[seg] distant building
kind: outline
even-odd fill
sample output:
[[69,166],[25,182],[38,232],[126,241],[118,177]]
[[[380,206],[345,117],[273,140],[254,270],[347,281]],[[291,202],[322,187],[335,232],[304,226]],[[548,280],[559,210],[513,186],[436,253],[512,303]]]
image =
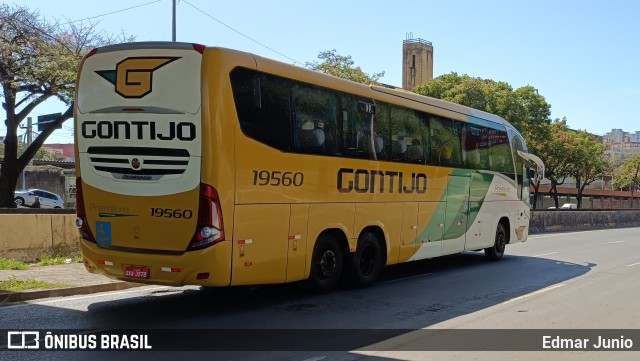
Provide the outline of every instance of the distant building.
[[74,144],[43,144],[42,148],[51,152],[55,154],[58,161],[71,162],[75,162]]
[[606,143],[613,144],[618,144],[625,143],[625,137],[628,133],[625,132],[621,129],[612,129],[612,131],[608,133],[605,134],[604,139]]
[[640,130],[633,133],[626,132],[621,129],[612,129],[612,131],[606,134],[603,138],[604,142],[608,147],[607,153],[619,159],[624,159],[637,154],[640,154]]
[[406,90],[410,91],[417,86],[433,79],[433,46],[431,42],[419,38],[413,39],[411,34],[408,34],[407,39],[403,41],[403,79],[402,88]]

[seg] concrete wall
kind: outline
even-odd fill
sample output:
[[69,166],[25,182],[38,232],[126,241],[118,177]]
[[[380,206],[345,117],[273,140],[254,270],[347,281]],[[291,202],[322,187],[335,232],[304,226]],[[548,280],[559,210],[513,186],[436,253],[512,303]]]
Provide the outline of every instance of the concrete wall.
[[[63,198],[66,201],[67,186],[64,174],[62,168],[51,166],[26,166],[24,173],[25,178],[24,181],[25,189],[35,188],[49,191],[57,194]],[[20,174],[18,178],[16,189],[20,190],[23,189],[23,180],[22,178],[23,174]]]
[[[45,255],[49,254],[55,249],[64,248],[70,250],[78,250],[80,237],[75,223],[76,213],[64,212],[42,214],[33,212],[38,210],[29,210],[17,211],[6,214],[0,214],[0,258],[7,258],[30,262],[34,261]],[[28,213],[25,211],[33,211]]]
[[632,210],[624,209],[622,210],[536,210],[531,212],[530,233],[534,234],[537,233],[586,230],[630,227],[640,227],[640,210]]
[[[7,258],[31,262],[61,246],[73,250],[78,250],[80,238],[75,222],[76,216],[72,210],[0,209],[0,258]],[[568,210],[538,210],[532,211],[531,226],[531,234],[550,232],[573,231],[596,229],[632,227],[640,227],[640,210],[608,210],[604,211]]]

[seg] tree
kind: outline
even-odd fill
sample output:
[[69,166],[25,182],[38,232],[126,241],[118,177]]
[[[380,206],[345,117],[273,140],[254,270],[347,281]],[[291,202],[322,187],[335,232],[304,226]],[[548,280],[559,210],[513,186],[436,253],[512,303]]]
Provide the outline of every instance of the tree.
[[[13,7],[4,4],[0,6],[0,95],[3,99],[3,108],[6,114],[5,124],[7,129],[4,144],[4,156],[0,171],[0,207],[14,207],[13,194],[18,176],[34,156],[52,132],[73,115],[73,99],[75,88],[76,71],[83,56],[92,48],[117,41],[131,40],[121,35],[117,37],[110,36],[96,30],[95,24],[53,24],[41,18],[38,13],[19,6]],[[57,98],[68,107],[63,113],[49,124],[21,154],[18,152],[19,146],[17,131],[19,126],[35,108],[47,100]]]
[[364,72],[359,66],[355,67],[351,56],[343,56],[337,53],[336,49],[319,52],[318,59],[323,60],[320,62],[306,62],[305,67],[327,74],[364,84],[379,84],[378,80],[385,75],[384,71],[370,75]]
[[507,83],[487,79],[475,78],[465,75],[460,75],[453,72],[438,77],[424,84],[417,86],[413,91],[419,94],[456,103],[498,115],[505,119],[524,134],[529,128],[535,129],[544,123],[550,123],[550,106],[545,100],[532,86],[526,86],[515,90]]
[[572,161],[575,157],[570,153],[571,149],[566,145],[572,141],[572,132],[568,127],[566,123],[566,117],[561,120],[557,119],[550,124],[544,125],[540,125],[541,131],[530,145],[530,151],[539,156],[545,164],[545,176],[551,183],[551,187],[550,192],[553,196],[556,209],[559,207],[559,201],[557,187],[565,183],[566,178],[571,175],[572,165]]
[[[527,143],[528,151],[536,155],[542,159],[545,164],[545,175],[547,176],[555,174],[555,168],[550,159],[552,156],[552,150],[556,147],[550,147],[550,143],[552,131],[552,125],[546,122],[542,122],[536,126],[534,131],[532,126],[523,135],[525,138]],[[537,180],[533,182],[534,194],[532,201],[532,208],[534,209],[538,208],[538,197],[540,185],[540,181]],[[549,165],[552,165],[551,169],[549,169]]]
[[582,194],[586,186],[597,180],[602,178],[604,173],[609,171],[610,167],[608,160],[605,156],[605,146],[592,135],[585,131],[577,131],[573,132],[571,141],[566,144],[568,150],[568,154],[572,156],[570,170],[570,174],[576,180],[576,184],[578,189],[576,198],[578,208],[582,208]]
[[631,157],[626,159],[625,159],[620,169],[615,173],[614,178],[614,185],[617,187],[628,187],[631,192],[631,207],[634,208],[633,199],[634,201],[634,192],[639,189],[640,183],[640,155],[635,155]]
[[[55,155],[47,151],[43,148],[40,148],[33,157],[32,159],[42,161],[54,161],[57,159]],[[18,156],[21,156],[24,152],[26,148],[25,143],[18,143]],[[4,158],[4,145],[0,144],[0,158]]]
[[[550,107],[543,96],[539,95],[536,89],[531,86],[525,86],[515,90],[507,83],[461,75],[454,72],[437,77],[425,84],[418,85],[414,90],[416,93],[460,104],[495,114],[505,119],[520,131],[526,140],[529,151],[537,155],[546,163],[546,155],[551,149],[547,148],[551,130]],[[537,207],[537,198],[540,182],[534,182],[534,189],[533,208]],[[563,168],[558,164],[552,170],[551,175]]]

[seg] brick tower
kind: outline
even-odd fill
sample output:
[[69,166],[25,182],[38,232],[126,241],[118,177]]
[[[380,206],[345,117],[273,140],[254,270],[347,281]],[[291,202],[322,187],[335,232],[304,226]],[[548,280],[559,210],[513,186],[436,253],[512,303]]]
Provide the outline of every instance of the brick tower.
[[402,88],[410,91],[417,86],[433,79],[433,47],[431,42],[418,38],[414,39],[411,32],[409,33],[406,40],[403,41],[403,79]]

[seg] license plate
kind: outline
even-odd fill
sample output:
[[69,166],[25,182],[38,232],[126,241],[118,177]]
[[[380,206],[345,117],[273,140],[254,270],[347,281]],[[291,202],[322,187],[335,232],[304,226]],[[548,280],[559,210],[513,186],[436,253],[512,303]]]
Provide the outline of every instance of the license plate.
[[125,277],[135,278],[140,279],[145,279],[149,278],[149,268],[147,267],[139,267],[131,266],[125,268],[125,272],[124,273]]

